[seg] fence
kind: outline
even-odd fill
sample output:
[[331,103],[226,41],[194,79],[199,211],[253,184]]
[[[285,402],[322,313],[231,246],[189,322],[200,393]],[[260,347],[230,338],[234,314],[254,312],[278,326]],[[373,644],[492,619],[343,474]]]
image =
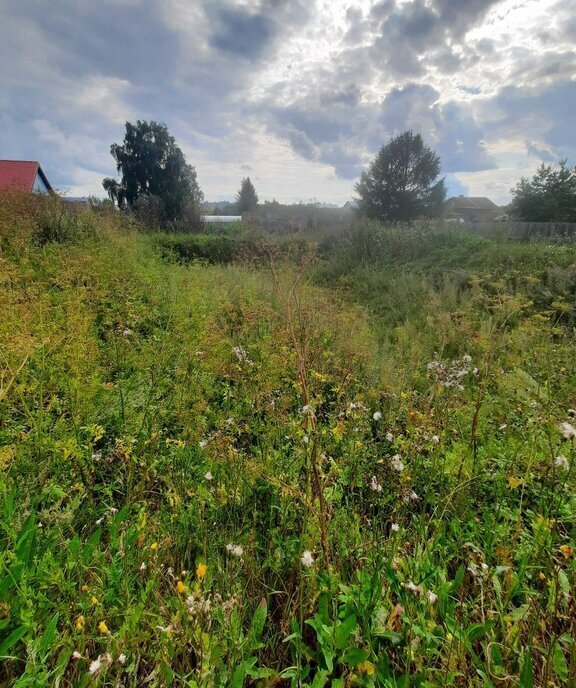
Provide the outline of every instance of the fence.
[[468,223],[468,228],[472,231],[488,237],[499,237],[522,241],[546,241],[556,243],[576,243],[576,223],[552,222],[539,222],[493,221],[487,222]]

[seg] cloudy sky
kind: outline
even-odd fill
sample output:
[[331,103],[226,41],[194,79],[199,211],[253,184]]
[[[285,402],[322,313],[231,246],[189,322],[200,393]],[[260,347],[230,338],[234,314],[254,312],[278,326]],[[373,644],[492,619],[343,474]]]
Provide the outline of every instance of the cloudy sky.
[[502,204],[510,199],[509,190],[521,176],[530,176],[541,161],[553,162],[565,157],[576,165],[576,0],[207,0],[0,0],[0,158],[39,159],[52,183],[73,195],[102,194],[101,179],[116,172],[109,145],[122,140],[125,120],[152,119],[165,122],[196,171],[207,200],[232,199],[244,176],[250,175],[261,198],[288,202],[313,199],[341,204],[353,196],[354,182],[381,146],[395,134],[409,128],[421,132],[426,142],[439,152],[451,194],[485,195]]

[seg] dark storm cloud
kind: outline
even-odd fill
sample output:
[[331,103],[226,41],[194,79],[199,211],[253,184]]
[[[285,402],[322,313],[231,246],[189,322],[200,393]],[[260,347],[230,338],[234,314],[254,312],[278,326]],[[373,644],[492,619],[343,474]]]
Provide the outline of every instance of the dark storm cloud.
[[378,106],[362,104],[345,105],[327,110],[322,105],[322,95],[315,100],[308,99],[297,105],[275,110],[272,128],[275,133],[288,139],[294,151],[308,159],[332,165],[338,175],[348,179],[358,176],[359,170],[367,155],[372,155],[393,136],[408,128],[421,133],[427,143],[440,154],[443,172],[468,172],[494,168],[494,162],[487,152],[483,139],[484,133],[475,120],[467,104],[453,102],[439,103],[439,92],[429,86],[412,83],[403,88],[392,89]]
[[252,60],[258,58],[268,49],[268,45],[274,35],[274,23],[269,17],[262,14],[252,14],[240,9],[230,7],[223,8],[217,13],[218,25],[216,31],[210,39],[211,47]]

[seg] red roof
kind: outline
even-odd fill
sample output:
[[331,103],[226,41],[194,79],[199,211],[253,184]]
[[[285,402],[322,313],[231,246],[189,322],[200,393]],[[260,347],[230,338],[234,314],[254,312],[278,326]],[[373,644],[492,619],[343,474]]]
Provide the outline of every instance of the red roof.
[[51,191],[51,187],[38,161],[28,161],[0,160],[0,190],[7,189],[32,192],[37,174],[39,174],[46,187]]

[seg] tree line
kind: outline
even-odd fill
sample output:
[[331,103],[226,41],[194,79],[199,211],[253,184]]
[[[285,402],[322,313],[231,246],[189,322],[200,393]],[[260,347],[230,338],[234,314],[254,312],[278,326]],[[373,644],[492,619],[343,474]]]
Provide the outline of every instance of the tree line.
[[[195,168],[186,162],[185,156],[163,123],[139,121],[134,124],[127,122],[123,144],[112,143],[111,150],[120,179],[107,178],[102,181],[109,198],[120,208],[130,209],[148,224],[180,231],[193,229],[201,224],[201,206],[203,195],[198,183]],[[355,186],[359,215],[384,222],[408,222],[418,218],[442,216],[447,192],[445,177],[440,177],[441,161],[436,152],[426,145],[419,133],[404,131],[383,146]],[[511,216],[520,220],[550,222],[576,222],[576,168],[570,168],[564,159],[557,168],[542,164],[532,179],[522,178],[512,191],[513,198],[509,208]],[[259,195],[248,176],[243,179],[235,200],[234,209],[237,214],[256,209]]]

